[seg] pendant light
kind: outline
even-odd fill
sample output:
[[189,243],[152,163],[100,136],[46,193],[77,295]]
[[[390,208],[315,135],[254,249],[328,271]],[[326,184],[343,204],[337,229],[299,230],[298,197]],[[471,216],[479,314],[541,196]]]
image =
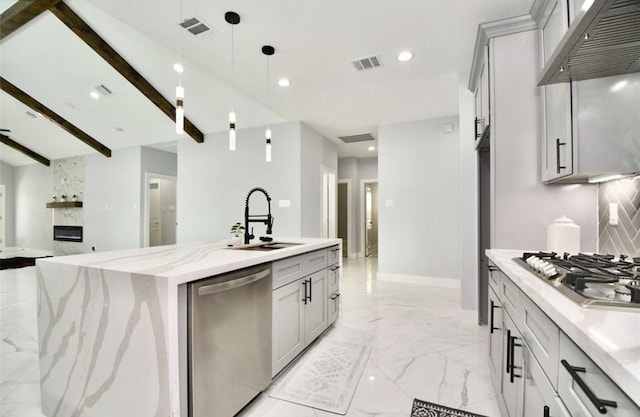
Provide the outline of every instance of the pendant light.
[[[178,74],[178,85],[176,88],[176,95],[175,126],[175,130],[177,134],[184,134],[184,110],[183,106],[184,98],[184,89],[181,84],[181,75],[184,70],[183,66],[181,62],[175,64],[174,65],[174,69]],[[180,56],[182,62],[183,59],[183,38],[182,31],[180,31]],[[182,0],[180,0],[180,6],[179,15],[180,21],[182,24]]]
[[[234,26],[240,23],[240,17],[237,13],[232,11],[225,12],[225,21],[231,25],[231,66],[232,88],[234,84]],[[233,108],[233,99],[232,102],[231,111],[229,114],[229,148],[232,152],[236,150],[236,115]]]
[[[274,46],[266,45],[262,47],[262,52],[267,58],[267,100],[269,103],[270,93],[270,72],[269,57],[273,55],[275,52]],[[272,136],[272,132],[270,128],[270,124],[268,122],[265,134],[266,143],[265,150],[266,153],[265,158],[267,162],[271,162],[271,156],[272,146],[271,142]]]

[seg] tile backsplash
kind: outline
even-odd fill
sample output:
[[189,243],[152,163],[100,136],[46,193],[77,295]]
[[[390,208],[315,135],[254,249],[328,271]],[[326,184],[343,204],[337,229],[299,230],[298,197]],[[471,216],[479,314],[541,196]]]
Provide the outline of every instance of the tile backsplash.
[[[599,253],[624,254],[635,257],[640,256],[640,178],[636,177],[632,179],[626,179],[599,184],[598,195],[599,237]],[[618,209],[618,225],[609,225],[610,215],[609,211],[610,203],[617,203]]]

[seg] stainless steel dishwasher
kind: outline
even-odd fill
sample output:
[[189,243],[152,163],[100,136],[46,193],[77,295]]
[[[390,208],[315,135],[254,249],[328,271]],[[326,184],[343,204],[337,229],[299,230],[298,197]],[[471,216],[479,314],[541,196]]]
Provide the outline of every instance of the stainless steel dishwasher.
[[188,365],[189,417],[232,417],[271,383],[272,318],[272,278],[270,265],[262,265],[204,279],[189,284],[187,293],[188,309]]

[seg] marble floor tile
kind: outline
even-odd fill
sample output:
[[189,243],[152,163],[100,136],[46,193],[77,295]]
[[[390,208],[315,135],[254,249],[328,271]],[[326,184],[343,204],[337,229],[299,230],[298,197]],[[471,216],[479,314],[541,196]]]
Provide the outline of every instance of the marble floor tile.
[[[485,327],[478,327],[469,314],[460,310],[459,290],[421,285],[376,281],[377,258],[344,259],[341,281],[341,314],[338,320],[322,337],[370,346],[372,350],[346,417],[408,417],[414,397],[493,417],[501,416],[491,381],[488,362],[488,335]],[[40,411],[35,267],[0,271],[0,416],[5,417],[42,417]],[[335,417],[335,414],[268,397],[269,393],[285,375],[286,371],[237,416],[242,417]]]

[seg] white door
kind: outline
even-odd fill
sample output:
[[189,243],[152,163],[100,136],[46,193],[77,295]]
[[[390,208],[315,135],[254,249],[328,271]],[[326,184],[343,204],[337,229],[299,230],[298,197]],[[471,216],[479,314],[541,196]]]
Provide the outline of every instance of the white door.
[[149,185],[149,246],[157,246],[161,245],[162,226],[161,219],[161,200],[159,182],[151,182]]

